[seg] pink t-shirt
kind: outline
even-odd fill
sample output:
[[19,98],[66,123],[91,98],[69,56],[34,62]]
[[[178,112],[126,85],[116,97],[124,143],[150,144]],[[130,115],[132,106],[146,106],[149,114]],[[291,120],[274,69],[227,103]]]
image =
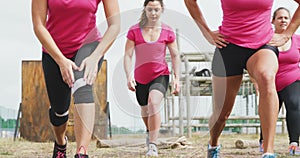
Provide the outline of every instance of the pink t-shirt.
[[169,73],[167,62],[165,60],[166,52],[166,48],[167,44],[174,42],[176,37],[172,29],[168,26],[162,23],[162,27],[160,35],[157,41],[153,42],[146,42],[143,37],[141,28],[140,28],[139,24],[136,24],[129,29],[127,36],[128,39],[134,41],[135,43],[135,54],[136,58],[134,74],[135,78],[136,81],[142,84],[146,84],[150,82],[154,79],[161,75],[169,75],[170,71]]
[[277,91],[280,91],[297,80],[300,80],[300,69],[299,65],[300,57],[300,36],[298,35],[293,35],[292,38],[291,48],[289,50],[285,51],[281,51],[279,54],[279,59],[278,57],[279,63],[279,67],[278,71],[276,75],[276,87]]
[[273,30],[270,22],[271,20],[271,12],[273,0],[221,0],[222,7],[223,13],[223,19],[222,24],[219,28],[219,32],[224,35],[227,36],[226,40],[234,44],[244,47],[249,48],[256,49],[265,44],[269,42],[273,35]]
[[[100,0],[48,0],[48,17],[47,21],[46,26],[51,35],[58,47],[67,58],[73,57],[78,49],[84,44],[100,40],[101,36],[96,26],[96,13],[98,8],[98,4],[102,1]],[[48,51],[43,48],[43,51],[47,52]]]

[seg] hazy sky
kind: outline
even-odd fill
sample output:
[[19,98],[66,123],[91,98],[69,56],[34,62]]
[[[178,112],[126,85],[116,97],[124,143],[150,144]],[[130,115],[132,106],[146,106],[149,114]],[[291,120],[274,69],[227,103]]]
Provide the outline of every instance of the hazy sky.
[[[31,19],[31,0],[14,0],[6,1],[2,0],[0,3],[0,17],[1,21],[0,30],[0,53],[2,56],[0,70],[1,77],[0,82],[0,106],[16,109],[21,101],[21,64],[22,60],[41,60],[41,46],[33,33]],[[108,63],[109,72],[108,77],[109,77],[108,86],[110,89],[117,88],[121,91],[109,91],[108,96],[108,100],[111,104],[112,120],[114,124],[129,126],[143,126],[139,116],[139,111],[137,105],[126,105],[127,103],[120,105],[120,101],[116,98],[122,93],[127,93],[131,98],[128,104],[136,102],[133,94],[127,91],[125,81],[119,79],[125,77],[122,67],[121,58],[123,54],[125,37],[126,32],[129,26],[137,22],[142,9],[143,0],[119,0],[122,18],[122,29],[120,35],[106,56]],[[213,49],[203,38],[190,17],[184,4],[183,0],[165,0],[166,11],[163,16],[163,20],[174,28],[179,28],[180,38],[181,51],[205,51]],[[216,29],[220,23],[221,17],[220,4],[219,0],[203,1],[199,0],[208,24],[212,29]],[[284,0],[275,0],[274,7],[285,6],[293,13],[295,9],[295,2]],[[98,26],[104,26],[103,15],[102,10],[100,10],[98,22]],[[113,85],[114,80],[119,83]]]

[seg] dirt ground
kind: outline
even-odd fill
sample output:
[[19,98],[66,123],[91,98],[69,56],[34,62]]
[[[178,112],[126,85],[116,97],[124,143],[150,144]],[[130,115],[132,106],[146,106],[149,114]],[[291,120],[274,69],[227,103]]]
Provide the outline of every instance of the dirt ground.
[[[27,141],[22,139],[17,139],[14,142],[12,138],[0,138],[0,158],[50,158],[52,154],[53,142],[40,143],[32,142]],[[243,134],[222,134],[220,141],[222,145],[221,153],[223,158],[257,158],[261,157],[258,146],[258,135],[254,134],[249,135]],[[166,158],[205,158],[208,138],[208,134],[197,134],[193,134],[192,138],[186,139],[192,144],[184,147],[186,148],[164,149],[159,149],[159,157]],[[89,156],[97,158],[144,158],[145,156],[146,150],[145,146],[126,147],[102,148],[96,148],[96,139],[89,145]],[[288,136],[285,134],[277,134],[275,138],[275,151],[277,154],[278,158],[284,158],[293,157],[288,155]],[[257,146],[249,147],[245,149],[239,149],[235,147],[235,142],[239,139],[246,140],[250,142],[257,142]],[[68,145],[67,156],[70,157],[74,157],[75,152],[75,143],[70,141]],[[142,136],[122,135],[124,136],[113,136],[113,139],[133,139],[142,138]]]

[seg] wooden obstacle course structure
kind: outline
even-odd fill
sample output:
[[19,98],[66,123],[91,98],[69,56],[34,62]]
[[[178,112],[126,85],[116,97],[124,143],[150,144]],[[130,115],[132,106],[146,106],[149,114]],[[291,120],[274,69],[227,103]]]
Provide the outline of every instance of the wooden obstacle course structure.
[[[39,142],[43,142],[55,139],[54,137],[49,119],[49,108],[50,104],[49,102],[45,84],[41,61],[27,60],[29,61],[22,61],[22,108],[20,122],[20,136],[25,139],[30,141]],[[107,62],[108,61],[104,60],[101,68],[94,85],[94,97],[96,109],[94,132],[94,136],[99,138],[106,139],[107,137],[107,115],[105,111],[107,103]],[[71,100],[71,105],[69,111],[69,120],[67,128],[67,135],[70,141],[75,141],[74,131],[73,110],[75,104]]]

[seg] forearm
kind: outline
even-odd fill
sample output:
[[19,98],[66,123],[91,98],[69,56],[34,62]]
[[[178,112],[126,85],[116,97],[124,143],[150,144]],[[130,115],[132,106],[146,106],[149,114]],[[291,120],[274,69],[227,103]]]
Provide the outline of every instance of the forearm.
[[285,31],[284,33],[290,38],[295,32],[298,28],[300,24],[300,10],[299,5],[300,1],[298,2],[296,3],[298,3],[298,7],[293,15],[292,19],[289,25]]
[[132,57],[126,54],[124,55],[124,59],[123,64],[125,65],[123,65],[125,73],[127,79],[131,77],[133,75],[131,74],[132,70],[131,72],[132,66]]
[[179,54],[177,54],[171,57],[172,61],[172,66],[174,71],[174,75],[176,80],[180,80],[180,66],[181,62],[180,59]]
[[100,58],[104,56],[104,55],[111,46],[117,37],[119,33],[120,29],[120,26],[118,25],[111,25],[107,30],[103,36],[102,40],[101,41],[95,50],[91,55],[98,60],[100,60]]
[[65,58],[64,56],[57,46],[55,42],[46,28],[42,25],[35,25],[34,27],[34,31],[36,36],[42,45],[47,51],[47,52],[55,61],[59,66],[61,62],[62,63]]

